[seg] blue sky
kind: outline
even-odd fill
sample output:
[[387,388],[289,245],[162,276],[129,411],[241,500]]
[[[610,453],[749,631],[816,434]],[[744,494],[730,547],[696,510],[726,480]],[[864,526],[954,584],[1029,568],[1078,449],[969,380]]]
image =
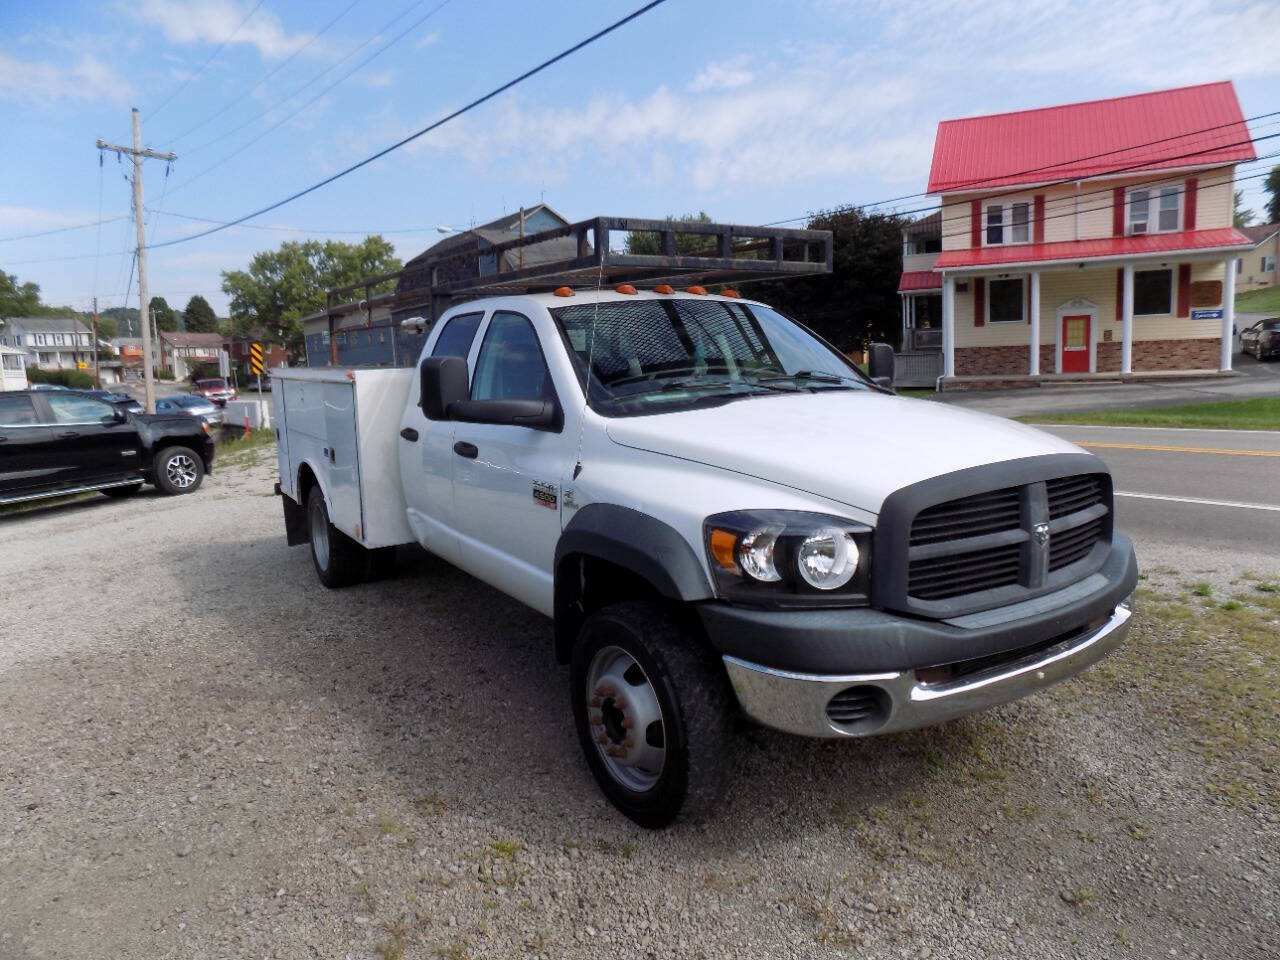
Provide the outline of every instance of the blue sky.
[[[150,287],[177,308],[199,292],[224,313],[219,271],[244,267],[254,252],[303,236],[357,239],[341,231],[385,231],[405,259],[439,238],[438,224],[464,228],[542,198],[572,219],[607,214],[654,216],[704,209],[717,219],[757,224],[847,202],[869,202],[924,190],[936,124],[944,118],[1025,108],[1221,79],[1234,80],[1246,117],[1280,109],[1280,20],[1270,2],[958,0],[908,3],[871,0],[671,0],[645,17],[454,123],[310,196],[254,221],[261,229],[237,228],[150,254]],[[207,226],[175,215],[229,220],[277,200],[399,139],[638,6],[641,0],[311,0],[151,0],[46,3],[5,3],[0,14],[0,115],[11,147],[0,157],[0,238],[89,222],[109,218],[128,213],[129,187],[111,154],[100,174],[95,139],[128,143],[131,105],[141,108],[144,143],[180,155],[167,180],[163,163],[147,162],[148,234],[163,243]],[[103,307],[125,301],[133,225],[118,219],[100,227],[0,243],[0,268],[41,284],[47,301],[86,308],[95,291]],[[1257,179],[1242,183],[1249,204],[1260,210],[1262,195]],[[1280,131],[1274,118],[1255,125],[1258,134]],[[377,52],[370,61],[325,93],[329,86]]]

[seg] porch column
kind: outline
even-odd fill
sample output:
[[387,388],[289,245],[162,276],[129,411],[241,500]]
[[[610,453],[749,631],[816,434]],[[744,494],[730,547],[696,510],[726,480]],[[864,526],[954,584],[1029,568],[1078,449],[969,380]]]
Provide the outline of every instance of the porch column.
[[1132,373],[1132,336],[1134,301],[1134,267],[1132,263],[1128,263],[1123,268],[1122,315],[1122,340],[1121,373],[1126,375]]
[[1040,375],[1040,273],[1036,271],[1030,274],[1030,376],[1036,376]]
[[901,341],[903,350],[909,349],[908,336],[908,325],[909,297],[905,294],[901,294],[902,310],[902,334]]
[[955,376],[954,349],[954,277],[944,273],[942,289],[942,324],[944,361],[943,376],[949,378]]
[[1234,339],[1233,329],[1234,325],[1234,294],[1236,270],[1236,258],[1232,257],[1225,260],[1224,264],[1225,272],[1223,286],[1223,310],[1221,342],[1220,370],[1224,372],[1232,371]]

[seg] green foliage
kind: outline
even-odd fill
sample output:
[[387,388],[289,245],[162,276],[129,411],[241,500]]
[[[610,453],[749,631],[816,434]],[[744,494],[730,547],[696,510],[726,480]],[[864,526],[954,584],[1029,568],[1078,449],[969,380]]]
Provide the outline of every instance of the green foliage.
[[183,312],[185,320],[185,331],[190,332],[217,332],[218,319],[213,309],[205,298],[199,295],[194,295],[189,300]]
[[99,314],[98,327],[98,335],[99,339],[110,340],[120,336],[118,322],[115,317],[109,317]]
[[[232,333],[244,335],[262,335],[270,339],[278,338],[295,351],[301,350],[302,334],[301,318],[324,308],[326,290],[401,269],[392,244],[375,234],[356,244],[333,241],[287,241],[277,250],[255,254],[247,271],[223,271],[222,289],[230,298]],[[392,288],[389,284],[372,290],[378,292]]]
[[1251,209],[1243,208],[1243,190],[1236,189],[1233,194],[1233,226],[1238,228],[1248,226],[1256,219],[1256,215]]
[[33,384],[58,384],[75,389],[87,389],[95,387],[95,383],[91,374],[77,369],[69,369],[65,368],[48,370],[35,367],[29,367],[26,372],[28,381]]
[[[625,238],[624,244],[626,253],[636,255],[656,255],[662,253],[660,235],[653,232],[630,232]],[[676,240],[677,254],[689,254],[714,248],[717,238],[710,236],[702,237],[695,235],[677,235]],[[669,214],[664,220],[674,223],[712,223],[711,217],[704,211],[699,211],[696,215],[689,213],[676,217]]]
[[136,338],[141,336],[140,317],[138,308],[114,307],[100,311],[100,321],[111,321],[115,326],[117,332],[113,336]]
[[49,306],[42,303],[39,285],[33,282],[19,283],[17,276],[0,270],[0,317],[69,316],[81,316],[78,312],[68,307]]
[[162,332],[172,332],[178,329],[177,316],[164,298],[159,296],[151,297],[149,305],[149,314],[153,319],[156,329]]
[[901,309],[897,288],[901,272],[902,230],[906,221],[898,216],[866,212],[859,208],[847,208],[817,213],[811,219],[807,228],[833,230],[833,272],[828,275],[755,283],[744,289],[744,294],[769,304],[808,326],[846,353],[858,349],[867,341],[899,342],[901,327]]
[[1273,167],[1263,182],[1264,189],[1270,194],[1270,198],[1265,207],[1267,223],[1273,223],[1280,222],[1280,165]]
[[154,379],[168,381],[173,381],[175,378],[174,374],[170,371],[158,368],[153,370]]

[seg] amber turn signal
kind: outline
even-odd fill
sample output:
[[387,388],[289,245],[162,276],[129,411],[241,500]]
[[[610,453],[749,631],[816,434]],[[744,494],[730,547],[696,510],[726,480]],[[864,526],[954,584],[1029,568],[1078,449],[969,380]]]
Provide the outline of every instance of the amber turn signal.
[[735,556],[735,549],[737,538],[735,534],[721,529],[712,529],[710,537],[710,548],[713,557],[718,564],[727,570],[734,571],[737,567]]

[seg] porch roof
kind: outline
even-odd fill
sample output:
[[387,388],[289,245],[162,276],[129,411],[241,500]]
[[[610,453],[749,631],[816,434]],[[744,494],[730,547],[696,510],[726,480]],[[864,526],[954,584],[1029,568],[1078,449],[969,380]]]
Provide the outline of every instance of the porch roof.
[[908,271],[902,273],[898,289],[899,293],[931,291],[940,291],[942,284],[940,275],[932,271]]
[[1228,227],[1203,230],[1046,243],[1018,244],[946,251],[940,254],[935,266],[935,271],[1042,264],[1058,262],[1069,263],[1088,261],[1138,259],[1154,257],[1175,257],[1179,254],[1201,254],[1213,251],[1229,252],[1253,246],[1253,242],[1237,229]]

